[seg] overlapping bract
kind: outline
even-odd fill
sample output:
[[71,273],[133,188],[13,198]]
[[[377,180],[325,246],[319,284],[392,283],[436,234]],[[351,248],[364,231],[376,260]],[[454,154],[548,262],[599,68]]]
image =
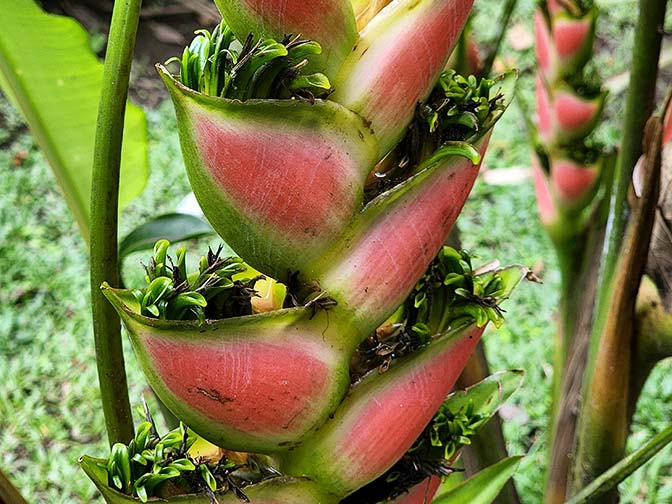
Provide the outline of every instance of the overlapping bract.
[[[495,83],[481,99],[495,110],[480,121],[471,113],[469,142],[448,142],[423,155],[402,180],[367,202],[365,186],[376,164],[396,145],[416,116],[416,106],[430,95],[471,8],[472,0],[397,0],[383,6],[357,34],[353,9],[348,2],[318,2],[325,15],[314,17],[315,6],[292,0],[218,1],[218,6],[240,40],[248,34],[278,37],[297,31],[319,42],[324,51],[308,58],[307,66],[326,73],[336,90],[327,100],[238,100],[209,96],[183,85],[162,66],[158,68],[176,107],[181,144],[192,187],[208,219],[231,247],[257,270],[316,293],[304,306],[204,323],[153,319],[138,313],[137,300],[124,291],[106,288],[104,292],[124,320],[143,370],[162,401],[201,435],[229,449],[275,455],[286,475],[307,476],[338,500],[385,472],[410,447],[445,398],[483,331],[486,321],[463,322],[433,335],[429,344],[397,362],[381,377],[375,371],[353,386],[350,382],[350,362],[358,346],[401,305],[444,243],[474,183],[492,128],[510,99],[512,75]],[[384,452],[372,451],[370,444],[378,427],[398,424],[395,446]],[[404,397],[406,423],[399,421],[398,398]],[[517,283],[526,271],[518,269],[508,286]],[[508,295],[508,288],[487,302],[499,302]],[[331,460],[336,449],[342,451],[339,460]]]
[[579,73],[590,59],[592,55],[598,11],[596,6],[585,7],[583,0],[569,0],[561,2],[554,0],[550,0],[541,3],[539,8],[535,14],[535,28],[537,57],[540,69],[547,81],[554,83]]
[[[229,244],[254,267],[279,279],[285,279],[288,272],[300,271],[310,279],[309,265],[332,248],[356,219],[363,203],[363,186],[374,165],[390,150],[403,134],[413,116],[417,103],[427,97],[444,66],[471,7],[471,0],[404,0],[390,3],[378,13],[349,46],[349,53],[343,65],[328,75],[336,90],[329,99],[311,104],[297,100],[257,102],[214,99],[185,89],[163,69],[162,74],[176,105],[185,160],[195,194],[211,223]],[[285,34],[304,27],[299,22],[308,7],[294,2],[270,2],[249,0],[248,4],[219,2],[226,20],[233,24],[247,17],[238,29],[239,37],[246,37],[248,32],[278,35],[277,29],[269,31],[268,26],[279,26]],[[311,30],[302,33],[315,39],[327,52],[329,45],[320,36],[331,31],[334,24],[320,25],[324,18],[311,15]],[[354,20],[352,8],[333,8]],[[283,9],[272,8],[274,3],[283,3]]]
[[224,18],[231,27],[239,40],[244,40],[251,33],[257,36],[279,40],[288,34],[298,34],[319,42],[322,47],[322,54],[311,59],[310,65],[319,71],[323,71],[331,77],[336,73],[351,50],[357,38],[357,30],[353,8],[349,0],[320,0],[308,2],[301,0],[216,0],[216,4]]

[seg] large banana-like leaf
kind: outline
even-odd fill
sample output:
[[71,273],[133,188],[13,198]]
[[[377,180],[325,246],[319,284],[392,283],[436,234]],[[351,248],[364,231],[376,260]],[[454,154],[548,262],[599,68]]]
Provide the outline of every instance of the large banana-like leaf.
[[179,242],[216,234],[210,225],[203,219],[192,215],[181,213],[171,213],[158,216],[142,224],[134,229],[120,241],[119,248],[119,256],[122,258],[131,253],[146,250],[151,250],[156,242],[162,239],[166,239],[172,243]]
[[[0,0],[0,86],[16,107],[20,109],[37,141],[52,167],[58,182],[86,240],[89,234],[89,207],[94,141],[98,104],[104,68],[90,49],[88,36],[82,27],[69,18],[48,14],[42,11],[33,0]],[[140,194],[147,180],[149,170],[147,157],[146,124],[144,113],[140,108],[129,105],[126,112],[120,193],[120,205],[128,203]]]

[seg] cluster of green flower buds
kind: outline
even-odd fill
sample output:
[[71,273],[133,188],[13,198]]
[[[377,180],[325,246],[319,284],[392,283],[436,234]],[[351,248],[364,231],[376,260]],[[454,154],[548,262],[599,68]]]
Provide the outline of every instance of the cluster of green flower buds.
[[[127,444],[117,443],[113,445],[109,459],[96,464],[107,471],[109,486],[126,495],[135,496],[143,503],[154,497],[166,498],[171,496],[204,492],[212,497],[212,501],[216,503],[215,492],[231,492],[246,502],[250,502],[241,489],[253,479],[255,483],[265,478],[258,463],[253,468],[246,464],[238,464],[229,459],[221,452],[212,457],[197,456],[192,448],[199,438],[183,424],[163,436],[159,436],[153,419],[144,403],[144,421],[137,426],[134,438]],[[257,475],[252,479],[252,472]]]
[[305,73],[305,68],[308,62],[307,56],[320,54],[322,50],[318,43],[310,40],[303,39],[299,36],[286,36],[279,42],[272,39],[255,39],[252,33],[241,43],[223,20],[211,33],[207,30],[198,30],[191,44],[185,49],[181,58],[172,58],[166,63],[175,62],[180,64],[180,80],[185,86],[206,95],[239,100],[300,97],[312,99],[326,97],[332,89],[329,80],[324,74],[318,72],[310,74]]
[[145,267],[147,288],[135,289],[131,292],[141,307],[139,311],[142,315],[167,320],[196,320],[203,325],[205,318],[218,319],[236,316],[250,315],[252,311],[251,299],[257,294],[254,288],[257,281],[265,278],[259,275],[249,278],[249,269],[239,257],[221,258],[222,246],[215,253],[211,250],[200,259],[198,272],[187,275],[187,250],[185,246],[177,249],[175,262],[168,254],[170,243],[166,240],[160,240],[155,244],[153,256]]

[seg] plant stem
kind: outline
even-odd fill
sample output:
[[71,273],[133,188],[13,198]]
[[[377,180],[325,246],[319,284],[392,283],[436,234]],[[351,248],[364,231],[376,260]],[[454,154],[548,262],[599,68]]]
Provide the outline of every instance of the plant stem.
[[133,436],[133,425],[125,369],[119,319],[111,305],[104,298],[100,290],[101,284],[106,281],[113,286],[119,286],[117,240],[119,182],[123,128],[130,74],[141,4],[141,0],[115,0],[105,61],[103,82],[96,133],[91,198],[91,241],[90,246],[92,306],[95,346],[100,389],[109,443],[128,442]]
[[635,303],[645,266],[659,192],[661,160],[662,123],[659,117],[652,117],[646,125],[646,152],[642,196],[633,206],[632,216],[629,221],[613,284],[614,289],[609,301],[606,322],[599,333],[593,332],[593,337],[597,335],[598,343],[592,366],[589,361],[587,370],[589,378],[584,385],[584,394],[580,412],[577,453],[572,484],[574,492],[579,491],[623,456],[630,418],[629,406],[635,398],[628,396],[632,390],[631,373],[634,358],[635,314]]
[[498,26],[499,26],[499,30],[495,37],[488,45],[488,52],[483,64],[482,70],[481,72],[482,76],[487,77],[491,74],[493,66],[507,32],[508,26],[518,1],[519,0],[508,0],[501,15]]
[[[566,311],[568,306],[563,300],[562,322],[566,324],[558,329],[554,369],[554,392],[549,430],[551,437],[549,441],[549,461],[546,486],[545,500],[546,504],[560,504],[565,502],[567,487],[571,464],[571,457],[575,444],[578,404],[579,404],[591,330],[597,272],[592,266],[598,262],[604,231],[603,220],[598,219],[588,230],[585,245],[583,264],[573,276],[574,291],[577,299],[572,312]],[[565,340],[562,333],[562,327],[570,331],[571,336]],[[573,318],[573,325],[567,322]]]
[[[614,153],[605,153],[601,174],[604,193],[597,196],[598,206],[593,213],[593,218],[581,240],[580,263],[566,280],[564,275],[559,329],[556,338],[556,353],[554,361],[554,384],[551,420],[548,428],[551,434],[545,500],[546,504],[560,504],[565,502],[576,443],[577,423],[588,353],[594,318],[594,307],[599,275],[599,265],[605,237],[615,161]],[[562,270],[562,254],[567,252],[568,245],[561,247],[555,244]],[[571,302],[565,301],[570,295],[576,298]],[[571,283],[571,288],[564,288],[565,283]]]
[[656,436],[640,449],[627,456],[593,481],[590,485],[586,486],[581,492],[567,502],[567,504],[587,504],[593,502],[597,502],[616,487],[619,483],[623,481],[639,468],[647,462],[668,444],[672,442],[672,425]]
[[[640,0],[631,73],[632,77],[627,98],[620,157],[616,169],[605,242],[603,250],[596,304],[595,320],[590,340],[584,383],[584,394],[579,417],[577,454],[570,488],[576,493],[617,460],[623,453],[628,421],[627,409],[619,406],[632,402],[633,398],[628,398],[632,340],[634,333],[634,302],[642,271],[629,271],[630,267],[638,269],[645,257],[636,258],[637,250],[648,244],[650,228],[646,236],[625,238],[625,229],[630,217],[627,205],[627,194],[635,164],[642,152],[642,143],[646,120],[653,110],[666,0]],[[656,204],[643,198],[640,207]],[[642,207],[640,217],[648,212]],[[640,223],[642,229],[648,226]]]
[[580,286],[583,276],[581,275],[584,256],[586,252],[587,242],[586,234],[581,234],[568,241],[554,243],[559,265],[561,283],[558,337],[557,359],[556,364],[560,366],[554,372],[558,372],[558,377],[561,381],[575,331],[577,313],[581,306]]
[[27,504],[27,502],[12,483],[1,470],[0,472],[0,503],[7,504]]
[[[639,16],[636,28],[632,64],[622,133],[621,150],[615,174],[615,188],[611,199],[607,241],[604,253],[600,287],[597,301],[598,311],[594,334],[599,333],[604,325],[611,292],[616,263],[620,253],[625,228],[629,215],[627,204],[627,194],[632,178],[633,169],[642,152],[642,143],[646,121],[654,110],[658,63],[661,47],[666,6],[666,0],[640,0]],[[597,341],[591,342],[591,356],[596,351]]]

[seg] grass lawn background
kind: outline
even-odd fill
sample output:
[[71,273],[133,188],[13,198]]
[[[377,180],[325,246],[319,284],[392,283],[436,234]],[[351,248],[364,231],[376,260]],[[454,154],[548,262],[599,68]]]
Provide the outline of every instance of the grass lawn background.
[[[87,251],[50,170],[18,114],[0,96],[0,346],[0,468],[10,476],[30,502],[71,503],[97,502],[96,491],[75,463],[82,453],[103,457],[107,453],[102,412],[99,401],[90,318]],[[500,331],[487,333],[485,341],[493,370],[517,367],[527,370],[526,383],[504,411],[505,431],[511,453],[528,453],[515,479],[525,503],[541,503],[546,429],[552,372],[551,359],[559,279],[553,250],[538,222],[530,179],[504,186],[488,185],[479,179],[459,222],[464,246],[480,256],[484,262],[497,258],[504,263],[522,263],[542,270],[544,285],[523,284],[505,305],[507,323]],[[189,189],[179,150],[172,106],[166,102],[148,112],[152,174],[146,192],[123,213],[122,235],[154,215],[173,211]],[[624,71],[629,61],[636,1],[605,0],[597,3],[602,7],[598,65],[605,77]],[[655,370],[642,395],[628,447],[635,449],[672,421],[672,362],[664,362]],[[520,109],[514,104],[496,128],[485,164],[489,168],[529,167],[529,152]],[[672,503],[672,446],[621,486],[623,502]],[[531,48],[516,50],[530,35],[534,1],[521,0],[513,24],[516,29],[504,45],[503,60],[522,69],[519,97],[525,103],[531,103],[533,81],[529,70],[533,64]],[[473,27],[477,38],[487,40],[497,28],[491,10],[499,11],[501,0],[475,0],[479,11]],[[600,138],[612,143],[618,135],[622,96],[611,96],[607,112],[610,120],[600,128]],[[141,394],[149,392],[131,351],[126,352],[132,404],[139,405]],[[133,256],[126,262],[125,271],[137,270],[141,256]],[[128,274],[129,281],[142,278],[137,274]]]

